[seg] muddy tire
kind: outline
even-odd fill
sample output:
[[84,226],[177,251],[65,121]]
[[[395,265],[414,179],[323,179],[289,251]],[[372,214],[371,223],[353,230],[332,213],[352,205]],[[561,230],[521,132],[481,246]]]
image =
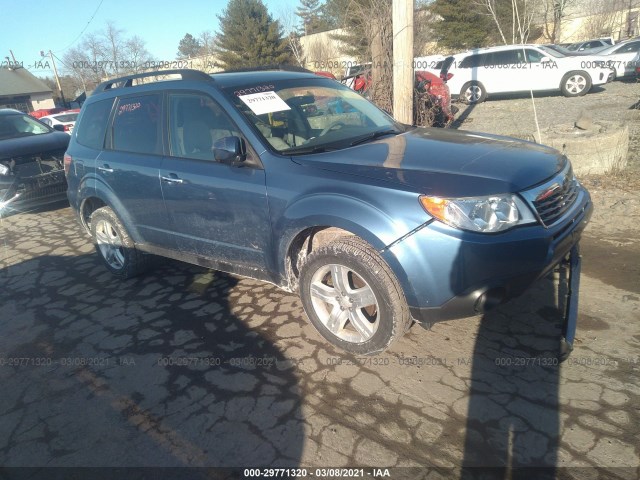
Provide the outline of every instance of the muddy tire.
[[311,322],[321,335],[334,345],[352,354],[374,355],[383,351],[406,332],[411,324],[411,318],[404,295],[394,274],[378,253],[365,242],[355,237],[342,237],[313,251],[301,269],[299,291],[305,311]]
[[139,275],[148,269],[152,257],[136,249],[135,245],[120,220],[109,207],[103,207],[94,211],[91,216],[91,233],[96,250],[108,270],[113,274],[124,279]]

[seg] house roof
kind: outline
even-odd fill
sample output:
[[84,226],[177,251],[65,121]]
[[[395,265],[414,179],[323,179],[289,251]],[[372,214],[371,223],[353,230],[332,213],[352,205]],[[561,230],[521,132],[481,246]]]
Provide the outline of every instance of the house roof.
[[0,69],[0,96],[12,96],[36,93],[52,92],[52,89],[47,86],[44,82],[36,77],[27,70],[23,68],[19,68],[11,69],[4,67]]

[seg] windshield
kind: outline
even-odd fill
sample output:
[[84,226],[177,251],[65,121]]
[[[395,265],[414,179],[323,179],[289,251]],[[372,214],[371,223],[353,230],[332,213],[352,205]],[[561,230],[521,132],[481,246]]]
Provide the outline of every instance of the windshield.
[[277,151],[284,154],[300,154],[345,148],[364,138],[376,138],[378,132],[399,133],[404,130],[401,124],[396,123],[394,119],[367,100],[349,88],[329,79],[313,79],[309,78],[273,82],[267,86],[269,90],[265,91],[262,86],[251,85],[225,88],[238,108],[266,141]]
[[544,52],[557,58],[562,58],[567,57],[560,50],[561,47],[555,47],[551,48],[546,46],[539,46],[540,49],[544,51]]
[[17,114],[0,115],[0,139],[5,139],[49,133],[51,129],[29,116],[24,114],[16,113]]

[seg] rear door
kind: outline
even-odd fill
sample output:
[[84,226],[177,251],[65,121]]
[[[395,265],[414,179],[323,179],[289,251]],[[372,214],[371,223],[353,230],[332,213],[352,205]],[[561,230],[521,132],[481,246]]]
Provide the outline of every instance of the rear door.
[[162,93],[147,93],[123,96],[118,98],[112,114],[112,120],[107,135],[106,147],[95,162],[96,176],[112,193],[112,201],[117,214],[125,223],[137,240],[146,243],[167,246],[167,233],[168,223],[160,186],[159,172],[163,156],[162,111]]
[[[165,156],[160,173],[163,196],[168,214],[172,221],[172,235],[175,243],[183,253],[206,257],[220,263],[220,269],[242,273],[250,272],[251,276],[259,277],[266,268],[265,252],[269,246],[271,234],[266,190],[265,175],[257,155],[245,141],[239,129],[213,98],[200,92],[174,91],[167,94],[169,145],[169,155]],[[241,165],[235,166],[215,161],[213,147],[216,141],[229,136],[241,137],[247,146],[247,160]]]

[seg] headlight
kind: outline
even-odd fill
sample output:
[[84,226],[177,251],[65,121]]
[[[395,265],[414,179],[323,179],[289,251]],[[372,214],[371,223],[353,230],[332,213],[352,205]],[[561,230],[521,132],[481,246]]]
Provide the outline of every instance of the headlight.
[[0,175],[8,175],[10,172],[10,168],[5,165],[1,163],[0,164]]
[[519,225],[537,222],[531,211],[518,196],[509,194],[481,197],[445,198],[430,196],[421,196],[420,201],[424,209],[435,218],[451,226],[461,229],[475,232],[492,233],[504,231]]

